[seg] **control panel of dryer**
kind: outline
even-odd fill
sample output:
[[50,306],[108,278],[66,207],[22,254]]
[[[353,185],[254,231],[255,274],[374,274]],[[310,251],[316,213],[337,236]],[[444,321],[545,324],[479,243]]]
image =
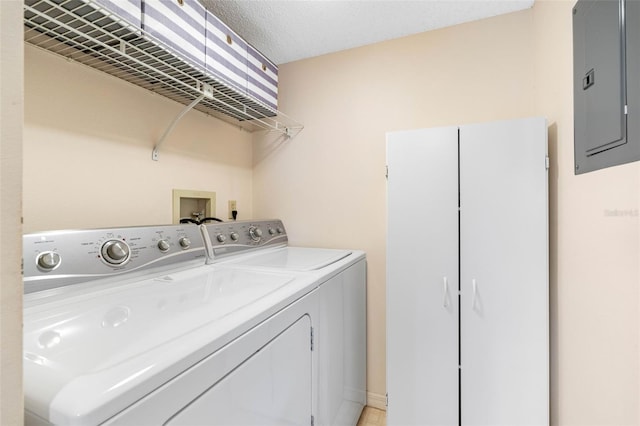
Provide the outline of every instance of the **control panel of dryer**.
[[124,273],[169,265],[199,259],[204,262],[206,255],[205,247],[199,226],[191,224],[175,225],[85,230],[59,231],[28,234],[23,236],[23,268],[25,293],[118,275]]
[[264,220],[260,221],[240,221],[215,223],[203,225],[203,233],[207,245],[210,249],[208,254],[210,259],[233,254],[255,248],[260,248],[279,245],[287,245],[288,241],[287,235],[282,221],[278,220]]

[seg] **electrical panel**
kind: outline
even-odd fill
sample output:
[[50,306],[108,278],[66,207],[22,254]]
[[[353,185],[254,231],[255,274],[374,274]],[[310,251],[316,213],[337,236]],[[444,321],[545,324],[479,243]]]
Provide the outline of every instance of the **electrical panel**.
[[638,1],[612,0],[579,0],[573,10],[574,112],[574,137],[575,173],[579,174],[634,161],[640,160],[640,81],[637,77],[640,70],[640,5]]

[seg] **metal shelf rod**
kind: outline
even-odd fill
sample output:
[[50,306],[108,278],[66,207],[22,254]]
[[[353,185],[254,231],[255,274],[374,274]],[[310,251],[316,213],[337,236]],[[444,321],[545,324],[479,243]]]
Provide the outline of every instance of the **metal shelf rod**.
[[190,111],[194,107],[203,99],[204,99],[207,94],[203,93],[185,108],[183,110],[178,116],[176,116],[172,122],[167,128],[155,146],[152,153],[152,160],[158,161],[159,149],[173,129],[186,113]]

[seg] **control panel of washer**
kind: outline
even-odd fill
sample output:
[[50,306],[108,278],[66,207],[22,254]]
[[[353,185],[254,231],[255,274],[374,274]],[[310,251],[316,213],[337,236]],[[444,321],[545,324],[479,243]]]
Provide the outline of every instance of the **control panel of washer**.
[[191,224],[85,230],[58,231],[29,234],[23,236],[23,264],[25,293],[116,275],[126,272],[148,269],[207,257],[199,226]]
[[286,245],[289,241],[283,224],[281,220],[275,220],[247,221],[239,221],[208,224],[204,226],[205,234],[206,244],[210,244],[211,249],[210,257],[217,257],[232,254],[251,249],[277,245]]

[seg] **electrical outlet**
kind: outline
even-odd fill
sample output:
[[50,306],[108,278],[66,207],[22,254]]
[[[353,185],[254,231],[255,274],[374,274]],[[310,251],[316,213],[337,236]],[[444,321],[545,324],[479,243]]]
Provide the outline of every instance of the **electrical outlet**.
[[233,219],[233,216],[232,211],[237,211],[237,205],[236,200],[229,200],[228,203],[228,219]]

